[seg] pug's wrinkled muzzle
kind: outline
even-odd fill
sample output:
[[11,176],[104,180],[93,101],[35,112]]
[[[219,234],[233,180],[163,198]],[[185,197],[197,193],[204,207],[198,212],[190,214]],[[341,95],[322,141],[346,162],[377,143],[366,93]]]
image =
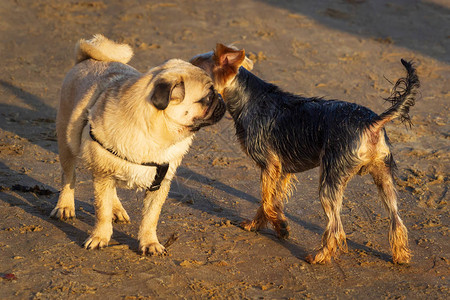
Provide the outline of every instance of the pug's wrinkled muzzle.
[[224,115],[226,111],[226,107],[224,102],[221,96],[214,90],[214,96],[209,105],[203,118],[199,118],[195,119],[193,125],[190,126],[191,131],[198,131],[202,127],[212,125],[218,122]]

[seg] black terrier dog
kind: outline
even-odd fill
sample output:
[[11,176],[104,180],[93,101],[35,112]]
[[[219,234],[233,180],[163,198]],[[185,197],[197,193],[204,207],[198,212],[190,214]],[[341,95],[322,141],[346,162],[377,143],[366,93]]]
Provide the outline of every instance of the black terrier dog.
[[412,63],[401,60],[407,72],[407,76],[398,80],[388,101],[392,102],[392,107],[379,115],[367,108],[357,104],[334,100],[325,100],[318,98],[307,98],[284,92],[277,87],[262,80],[247,70],[252,68],[251,62],[245,56],[244,50],[237,50],[218,44],[215,51],[199,55],[193,58],[191,62],[207,71],[213,79],[214,86],[221,94],[234,121],[237,136],[244,150],[257,164],[261,169],[262,204],[253,220],[242,223],[246,230],[257,230],[265,226],[269,220],[280,237],[288,237],[289,231],[283,209],[283,199],[291,194],[293,173],[302,172],[320,166],[319,196],[328,220],[327,226],[323,235],[321,248],[315,256],[308,256],[307,260],[313,263],[328,263],[335,256],[338,248],[347,252],[346,236],[340,218],[344,187],[355,174],[371,173],[390,218],[389,240],[392,250],[394,263],[409,263],[411,255],[408,246],[407,230],[398,214],[397,197],[393,176],[395,165],[384,126],[388,122],[396,118],[409,121],[409,108],[415,104],[415,99],[419,86],[419,81]]

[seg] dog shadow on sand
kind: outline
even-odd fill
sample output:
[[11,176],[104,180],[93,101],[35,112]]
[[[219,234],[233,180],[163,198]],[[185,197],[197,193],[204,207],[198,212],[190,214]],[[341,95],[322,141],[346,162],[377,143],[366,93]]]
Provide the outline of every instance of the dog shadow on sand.
[[[209,195],[209,200],[211,204],[207,205],[197,204],[193,203],[192,208],[220,217],[225,217],[235,220],[241,220],[231,223],[240,228],[240,221],[243,221],[242,217],[236,214],[236,212],[227,208],[220,206],[219,201],[212,199]],[[263,230],[260,233],[278,243],[290,251],[292,255],[305,261],[305,257],[314,249],[307,250],[289,239],[280,239],[274,234],[272,230]],[[252,203],[260,203],[259,199],[243,191],[239,190],[221,182],[214,180],[214,187],[215,188],[230,195]],[[180,166],[176,176],[195,181],[201,184],[207,184],[213,180],[205,175],[197,173],[183,166]],[[370,255],[375,256],[382,260],[387,262],[391,261],[390,255],[376,250],[365,245],[355,242],[347,238],[347,243],[350,249],[355,249],[362,250]],[[294,215],[286,212],[286,216],[290,222],[294,222],[311,232],[319,234],[321,236],[325,229],[316,224],[305,221]],[[202,199],[201,194],[196,190],[178,181],[177,184],[172,184],[171,191],[175,190],[180,194],[189,194],[198,199]]]

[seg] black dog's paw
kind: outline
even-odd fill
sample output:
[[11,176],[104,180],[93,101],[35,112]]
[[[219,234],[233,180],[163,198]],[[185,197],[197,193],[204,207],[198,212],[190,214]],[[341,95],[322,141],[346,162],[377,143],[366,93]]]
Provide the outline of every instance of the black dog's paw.
[[287,221],[281,221],[276,224],[275,229],[277,232],[278,237],[282,239],[286,239],[289,238],[289,227]]

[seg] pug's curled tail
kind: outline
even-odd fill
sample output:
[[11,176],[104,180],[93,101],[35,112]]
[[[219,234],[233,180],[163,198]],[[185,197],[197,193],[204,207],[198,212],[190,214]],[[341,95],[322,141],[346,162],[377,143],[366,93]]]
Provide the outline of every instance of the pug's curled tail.
[[120,44],[110,40],[100,34],[95,34],[92,39],[88,40],[82,39],[76,44],[75,51],[75,62],[78,63],[91,58],[99,61],[128,63],[131,59],[133,55],[133,51],[129,45],[125,44]]

